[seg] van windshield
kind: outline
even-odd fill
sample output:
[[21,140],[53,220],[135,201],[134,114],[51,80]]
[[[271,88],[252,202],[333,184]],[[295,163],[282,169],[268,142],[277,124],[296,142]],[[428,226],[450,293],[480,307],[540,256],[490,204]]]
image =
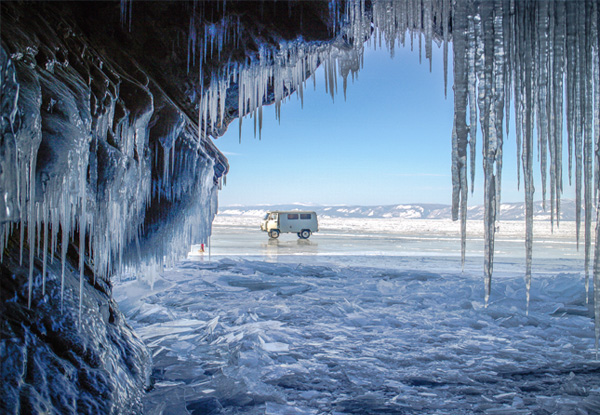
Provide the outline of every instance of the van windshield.
[[263,216],[263,220],[267,220],[269,217],[269,213],[266,213],[264,217]]

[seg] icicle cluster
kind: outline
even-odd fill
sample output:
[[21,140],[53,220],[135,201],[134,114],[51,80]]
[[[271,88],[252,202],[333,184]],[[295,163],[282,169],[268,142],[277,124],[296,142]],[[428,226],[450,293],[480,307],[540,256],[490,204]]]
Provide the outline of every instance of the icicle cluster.
[[[393,55],[395,41],[405,43],[406,32],[410,33],[411,45],[416,37],[419,41],[419,54],[422,46],[421,34],[424,34],[425,57],[432,63],[432,41],[444,41],[444,66],[447,70],[447,56],[450,27],[451,5],[449,0],[424,4],[417,2],[374,2],[371,9],[364,0],[356,1],[331,1],[329,9],[334,31],[337,35],[333,42],[307,42],[300,38],[295,41],[281,41],[275,49],[270,45],[259,45],[258,57],[242,64],[229,62],[210,74],[209,87],[202,87],[199,93],[198,103],[200,124],[204,132],[212,132],[217,135],[230,119],[226,113],[229,108],[226,104],[235,86],[237,94],[237,116],[242,119],[249,114],[254,118],[255,134],[258,129],[259,138],[262,122],[262,105],[274,104],[279,117],[281,105],[292,92],[298,92],[298,96],[302,101],[307,79],[314,75],[317,68],[322,65],[324,69],[326,90],[335,98],[338,75],[342,78],[344,97],[346,93],[348,75],[353,79],[362,66],[365,42],[381,47],[383,39]],[[218,23],[202,24],[202,18],[192,13],[188,38],[188,68],[197,65],[200,71],[200,79],[206,79],[205,69],[206,61],[216,54],[220,60],[224,48],[239,47],[245,29],[238,19],[224,17]],[[204,36],[199,38],[197,26],[204,27]],[[374,28],[377,32],[376,36],[371,36]],[[433,24],[434,20],[439,22],[437,27]],[[196,62],[196,55],[201,58]]]
[[[467,148],[469,144],[471,176],[474,171],[474,146],[478,115],[482,134],[485,189],[485,257],[486,305],[489,298],[493,265],[493,245],[497,214],[500,206],[503,130],[503,118],[509,128],[510,103],[514,102],[518,155],[524,184],[526,219],[526,276],[528,301],[531,278],[532,244],[533,240],[534,154],[536,148],[540,165],[542,200],[546,201],[549,176],[551,222],[559,224],[563,176],[563,125],[565,114],[569,160],[569,181],[575,180],[576,190],[577,240],[581,221],[581,206],[584,205],[584,238],[586,295],[587,299],[592,236],[591,231],[593,206],[598,203],[598,160],[594,161],[594,150],[600,147],[598,124],[599,90],[598,69],[598,43],[600,14],[598,2],[539,1],[527,2],[511,1],[473,2],[454,3],[452,36],[454,53],[455,95],[455,117],[453,133],[453,205],[456,212],[460,207],[462,223],[466,222],[467,180]],[[467,124],[467,108],[470,115]]]
[[[199,138],[197,126],[140,70],[131,75],[104,59],[71,30],[58,33],[49,28],[40,41],[23,41],[17,23],[6,24],[7,40],[18,40],[9,46],[14,53],[0,47],[1,128],[0,155],[0,257],[14,232],[20,240],[21,263],[29,264],[28,305],[32,305],[34,278],[41,281],[42,297],[45,293],[48,263],[58,258],[62,261],[61,298],[64,294],[65,274],[68,270],[68,253],[73,247],[77,252],[81,294],[87,271],[105,280],[128,269],[152,264],[160,268],[164,262],[185,256],[191,243],[206,243],[216,209],[216,193],[227,168],[225,160],[211,142]],[[41,274],[35,267],[36,257],[42,259]],[[29,246],[27,258],[23,259],[24,245]],[[83,301],[80,293],[80,322]],[[161,222],[168,223],[167,229],[161,228]]]
[[[198,104],[200,124],[204,132],[211,132],[216,135],[231,121],[231,117],[225,111],[229,109],[226,103],[232,96],[233,89],[237,95],[237,115],[240,119],[240,136],[243,117],[250,115],[254,120],[254,130],[260,138],[262,123],[262,105],[274,104],[279,118],[281,105],[292,93],[297,91],[299,99],[303,100],[303,91],[308,80],[320,65],[324,65],[326,88],[333,98],[337,90],[337,80],[340,75],[343,79],[343,87],[345,95],[348,75],[354,76],[362,66],[364,43],[370,36],[371,26],[370,16],[366,15],[364,2],[352,2],[347,5],[342,14],[338,2],[330,2],[331,16],[340,32],[332,42],[305,42],[302,38],[292,41],[280,41],[276,48],[271,45],[260,45],[256,58],[240,63],[230,62],[211,74],[208,86],[199,91]],[[204,37],[198,42],[196,23],[202,20],[192,15],[190,22],[188,60],[193,66],[196,62],[196,56],[200,56],[200,60],[197,64],[202,80],[206,61],[215,55],[219,60],[224,48],[237,48],[244,33],[244,28],[239,19],[223,18],[218,24],[212,23],[204,25]]]

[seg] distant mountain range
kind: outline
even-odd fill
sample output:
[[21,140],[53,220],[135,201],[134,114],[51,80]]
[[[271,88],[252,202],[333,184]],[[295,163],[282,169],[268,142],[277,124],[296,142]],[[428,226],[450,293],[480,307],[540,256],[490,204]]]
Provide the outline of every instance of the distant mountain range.
[[[320,217],[327,218],[393,218],[416,219],[451,219],[451,206],[440,204],[408,204],[365,206],[330,206],[290,204],[288,205],[265,205],[243,206],[224,206],[219,208],[219,215],[263,216],[267,211],[276,210],[308,210],[315,211]],[[524,203],[501,203],[500,220],[524,220]],[[562,221],[575,221],[575,200],[562,200],[560,216]],[[543,209],[542,201],[534,202],[534,220],[550,220],[550,206],[548,201],[546,204],[546,210]],[[472,220],[482,220],[484,216],[484,209],[482,205],[469,207],[467,217]],[[582,209],[582,221],[583,219],[583,207]]]

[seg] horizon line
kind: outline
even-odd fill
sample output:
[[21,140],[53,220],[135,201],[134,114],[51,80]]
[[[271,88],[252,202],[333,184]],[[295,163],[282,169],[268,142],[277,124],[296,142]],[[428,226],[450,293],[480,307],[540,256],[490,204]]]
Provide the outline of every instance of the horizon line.
[[[398,203],[372,204],[329,204],[309,203],[291,202],[289,203],[272,203],[250,204],[239,204],[219,205],[219,209],[226,208],[253,207],[291,206],[316,207],[382,207],[406,205],[409,206],[432,206],[430,205],[452,207],[452,203],[420,202]],[[500,205],[516,205],[523,204],[526,202],[501,202]],[[564,198],[566,199],[560,199],[561,202],[575,202],[575,199]],[[468,208],[471,208],[483,206],[483,204],[469,205]],[[543,203],[541,199],[533,201],[534,204]],[[549,205],[550,201],[546,200],[545,202]],[[583,206],[583,199],[582,201],[582,208]]]

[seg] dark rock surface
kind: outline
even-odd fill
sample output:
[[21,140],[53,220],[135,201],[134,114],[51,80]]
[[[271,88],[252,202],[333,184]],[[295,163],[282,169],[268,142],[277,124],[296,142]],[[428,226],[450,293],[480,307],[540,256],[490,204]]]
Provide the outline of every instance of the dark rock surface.
[[[58,260],[48,266],[48,276],[45,282],[36,279],[31,306],[27,308],[27,267],[19,265],[18,240],[10,240],[0,267],[0,292],[1,334],[0,349],[2,386],[0,396],[1,413],[35,414],[39,413],[82,414],[141,413],[141,399],[145,389],[150,385],[150,357],[144,345],[129,326],[112,298],[110,285],[94,278],[90,268],[86,269],[84,289],[83,316],[80,326],[78,318],[78,271],[68,263],[64,287],[64,302],[61,302],[61,266]],[[77,253],[73,250],[69,256],[72,261]],[[36,260],[38,269],[42,265]],[[26,247],[23,255],[28,254]]]

